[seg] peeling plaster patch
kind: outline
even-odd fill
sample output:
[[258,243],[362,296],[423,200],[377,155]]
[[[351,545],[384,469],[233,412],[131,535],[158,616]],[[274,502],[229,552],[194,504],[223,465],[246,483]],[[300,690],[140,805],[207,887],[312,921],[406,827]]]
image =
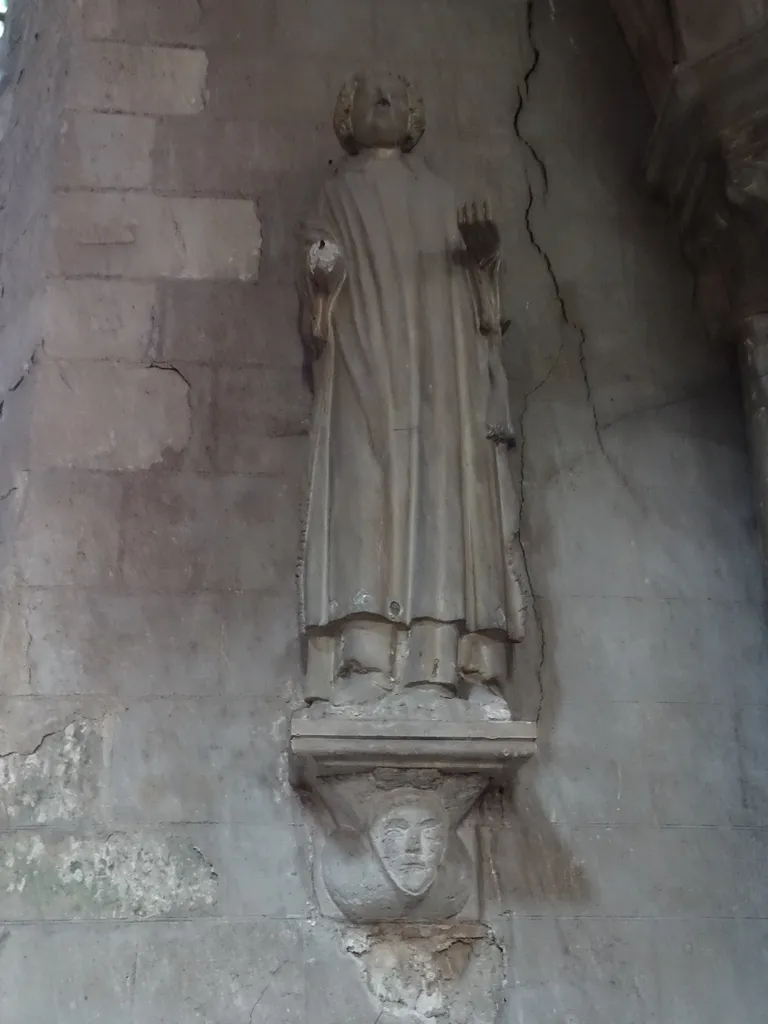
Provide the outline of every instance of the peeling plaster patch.
[[[45,739],[56,732],[64,730],[73,721],[93,721],[103,719],[111,709],[106,701],[89,697],[86,708],[79,699],[40,700],[34,697],[0,697],[0,758],[13,754],[25,755],[34,753]],[[25,645],[31,648],[32,638],[26,630],[26,625],[23,621],[19,624],[13,623],[13,629],[20,628],[26,632]]]
[[216,902],[218,876],[197,848],[178,838],[161,839],[153,836],[115,833],[105,837],[45,837],[32,833],[0,837],[0,905],[9,909],[5,916],[112,918],[151,918],[209,908]]
[[492,1024],[497,1018],[503,980],[503,951],[490,929],[482,925],[381,926],[371,930],[358,929],[347,931],[344,944],[361,966],[366,984],[382,1011],[410,1024],[420,1024],[424,1021],[448,1021],[452,1024]]
[[13,825],[43,824],[70,820],[87,815],[97,798],[102,745],[102,735],[93,723],[81,721],[67,725],[62,731],[44,736],[35,750],[28,754],[12,753],[0,759],[0,821]]

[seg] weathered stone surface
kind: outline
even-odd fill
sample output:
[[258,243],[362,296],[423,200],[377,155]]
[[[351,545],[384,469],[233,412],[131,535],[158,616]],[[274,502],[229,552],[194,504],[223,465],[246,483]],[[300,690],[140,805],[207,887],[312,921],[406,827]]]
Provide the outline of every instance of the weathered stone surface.
[[113,745],[111,800],[114,817],[122,824],[203,821],[268,823],[291,821],[293,799],[287,787],[287,715],[284,703],[245,700],[229,705],[217,701],[167,701],[136,704],[121,714],[116,722]]
[[150,833],[132,834],[113,832],[109,835],[83,837],[25,830],[3,834],[0,838],[0,915],[7,920],[72,918],[97,919],[149,918],[211,910],[217,900],[217,874],[196,847],[177,837],[164,838]]
[[298,552],[300,508],[298,487],[283,477],[271,479],[242,476],[209,477],[189,474],[158,476],[136,473],[126,484],[123,568],[126,581],[130,586],[173,591],[203,589],[264,590],[293,577]]
[[253,203],[244,200],[201,198],[173,198],[141,193],[77,193],[58,195],[52,217],[52,234],[47,266],[54,276],[71,275],[119,276],[137,278],[168,277],[254,280],[258,273],[261,240],[260,225]]
[[[190,117],[178,116],[158,119],[153,157],[153,186],[157,191],[251,197],[266,192],[279,181],[302,176],[317,178],[326,173],[330,164],[339,158],[338,145],[326,126],[277,124],[262,120],[230,120],[223,117]],[[209,159],[212,152],[219,154],[216,160]]]
[[758,23],[766,12],[762,0],[736,0],[732,3],[723,4],[715,0],[675,0],[675,18],[685,57],[689,60],[696,61],[722,50],[745,34],[749,27]]
[[768,978],[765,968],[765,954],[768,932],[765,920],[714,920],[690,921],[661,920],[655,923],[653,932],[658,965],[662,1021],[683,1024],[717,1024],[725,1018],[740,1024],[751,1024],[768,996]]
[[180,373],[162,367],[142,368],[110,362],[47,361],[41,363],[35,382],[36,391],[31,444],[32,469],[65,466],[89,469],[128,470],[144,469],[162,460],[166,450],[181,451],[190,439],[191,417],[188,384]]
[[117,571],[123,482],[117,476],[78,470],[52,469],[30,475],[27,500],[19,523],[15,546],[16,563],[22,579],[29,584],[42,586],[68,584],[92,585],[112,581]]
[[68,104],[76,109],[142,114],[194,114],[203,109],[207,62],[206,54],[202,50],[125,45],[121,43],[91,42],[83,44],[75,62],[68,90]]
[[[307,61],[301,57],[273,54],[267,57],[257,57],[245,52],[234,52],[215,49],[209,53],[206,108],[213,116],[233,120],[244,119],[266,124],[282,125],[297,117],[307,126],[326,124],[343,72],[340,68],[330,69],[324,61]],[[274,104],[272,91],[276,82],[291,80],[294,87],[282,93],[279,108]]]
[[295,581],[287,577],[275,590],[229,593],[223,597],[223,655],[221,691],[229,696],[281,697],[288,702],[295,698],[301,676]]
[[114,359],[142,362],[151,358],[155,344],[155,285],[146,283],[84,279],[49,281],[42,302],[41,324],[46,355],[62,359]]
[[30,753],[10,753],[0,757],[0,828],[55,824],[75,820],[92,818],[97,810],[103,766],[102,753],[102,732],[90,722],[78,721],[69,724],[61,730],[47,734]]
[[[324,54],[335,57],[341,54],[354,54],[358,61],[365,61],[374,48],[374,24],[377,5],[366,0],[283,0],[275,6],[275,21],[274,46],[279,52],[294,53],[305,51],[313,56]],[[302,30],[297,40],[295,29],[296,24],[301,24]]]
[[95,721],[107,714],[107,708],[100,702],[92,702],[87,709],[77,699],[47,700],[27,699],[23,696],[0,697],[2,729],[0,733],[0,757],[11,755],[32,755],[47,737],[63,733],[67,727],[77,721]]
[[509,977],[505,1018],[510,1023],[545,1015],[543,1019],[608,1024],[659,1021],[659,991],[653,923],[647,920],[567,918],[539,919],[516,917],[508,923],[504,936],[509,942]]
[[[762,829],[742,829],[689,827],[655,828],[647,826],[557,826],[536,814],[488,836],[487,893],[489,912],[509,911],[535,916],[701,917],[712,916],[747,918],[764,916],[768,902],[768,886],[763,868],[768,832]],[[717,869],[727,863],[728,870]]]
[[[21,596],[15,642],[10,635],[2,652],[16,650],[27,671],[15,673],[23,688],[5,692],[30,692],[44,695],[95,694],[116,696],[121,698],[175,694],[181,696],[214,696],[219,690],[219,679],[222,668],[222,612],[220,596],[207,594],[184,595],[122,594],[72,587],[63,589],[25,591]],[[10,675],[4,686],[13,686]],[[253,692],[243,684],[242,693]]]
[[[54,1008],[61,1024],[74,1024],[90,1016],[98,1021],[99,1016],[113,1024],[131,1024],[134,983],[133,969],[142,932],[128,926],[112,929],[87,929],[77,924],[45,924],[12,926],[2,932],[4,969],[0,974],[0,1002],[6,1024],[26,1024],[31,1020],[44,1020]],[[26,984],[28,965],[39,958],[47,964],[45,972],[37,972],[37,985]]]
[[152,150],[156,125],[152,118],[126,115],[68,112],[63,122],[57,183],[61,188],[145,188],[150,184],[152,173]]
[[[33,692],[33,684],[30,678],[28,653],[29,636],[26,630],[26,617],[22,590],[8,580],[0,593],[0,693],[4,696],[14,696],[27,695]],[[12,556],[12,552],[3,552],[8,561]],[[5,543],[4,548],[12,545]]]
[[274,11],[271,3],[244,3],[240,0],[166,0],[159,4],[151,0],[143,0],[127,5],[116,0],[84,0],[84,30],[87,38],[197,46],[223,45],[228,49],[237,48],[267,52],[272,42]]
[[[533,807],[553,822],[588,823],[643,823],[665,825],[714,825],[767,824],[766,820],[746,820],[741,803],[742,773],[736,727],[732,714],[720,705],[610,701],[569,701],[561,705],[550,729],[546,708],[542,726],[543,736],[535,766],[527,765],[522,768],[514,805],[522,809]],[[755,779],[755,800],[760,791],[758,774]],[[763,793],[763,811],[768,794]]]
[[0,365],[0,395],[17,386],[20,381],[28,376],[34,360],[39,351],[41,341],[43,337],[39,308],[35,295],[31,295],[17,316],[0,329],[0,344],[4,357]]
[[[308,445],[296,445],[296,439],[307,439],[309,432],[309,391],[297,368],[286,370],[264,367],[223,367],[218,371],[216,392],[217,438],[216,464],[220,472],[248,473],[273,472],[279,467],[279,453],[293,456],[283,465],[302,466]],[[274,442],[282,442],[276,456],[274,447]]]
[[162,355],[166,359],[230,364],[239,366],[260,365],[300,367],[302,362],[302,348],[297,336],[298,302],[295,287],[291,284],[279,287],[272,282],[264,286],[238,282],[164,281],[159,285],[162,322]]
[[736,819],[750,825],[764,825],[768,819],[768,753],[764,740],[768,723],[768,706],[740,708],[735,713],[735,737],[738,745],[740,794],[741,807]]
[[[768,678],[768,645],[762,605],[701,600],[669,600],[633,597],[596,597],[557,595],[555,600],[541,600],[539,607],[548,640],[548,668],[556,679],[567,679],[569,684],[563,698],[575,701],[608,700],[692,701],[734,705],[762,703],[765,695],[764,679]],[[648,672],[648,658],[659,659],[653,672]],[[734,649],[740,652],[736,661],[733,656]]]
[[[125,922],[118,928],[86,928],[76,925],[42,924],[8,929],[4,943],[4,969],[0,976],[0,1003],[3,1007],[5,1024],[26,1024],[30,1020],[42,1020],[56,1006],[58,1024],[82,1024],[82,1020],[109,1020],[111,1024],[133,1024],[136,1011],[147,1024],[178,1024],[195,1015],[208,1021],[233,1019],[268,1024],[276,1019],[295,1024],[305,1019],[306,991],[303,929],[299,923],[261,920],[253,922]],[[28,963],[43,960],[49,967],[35,986],[25,984]]]
[[[594,438],[591,452],[554,475],[531,495],[530,515],[536,543],[547,529],[551,547],[545,556],[553,592],[574,595],[707,600],[716,593],[718,600],[760,603],[763,589],[759,561],[755,561],[755,540],[745,455],[738,445],[736,410],[719,420],[708,419],[706,433],[698,413],[692,417],[684,410],[671,409],[655,416],[652,422],[626,422],[623,430],[604,435],[604,451]],[[687,486],[671,488],[653,483],[656,472],[669,479],[687,474]],[[534,460],[550,460],[541,450],[541,434],[531,433],[529,453]],[[607,496],[598,509],[593,507],[592,497],[598,489]],[[701,457],[707,462],[707,474],[700,474],[696,468]],[[727,506],[721,499],[726,492],[735,498]]]
[[524,5],[516,2],[509,4],[484,3],[475,11],[451,5],[426,4],[414,6],[406,0],[392,0],[385,6],[375,5],[377,50],[384,55],[398,54],[401,60],[417,60],[420,64],[436,60],[460,59],[464,62],[477,63],[483,67],[494,58],[508,61],[516,51],[516,43],[525,21]]
[[311,849],[308,828],[276,821],[268,825],[244,824],[190,825],[183,829],[184,834],[214,865],[219,878],[218,889],[217,914],[228,919],[259,918],[304,919],[313,917],[316,910],[313,900],[310,872]]
[[489,1024],[497,1020],[503,982],[504,953],[489,928],[482,926],[464,926],[458,924],[441,926],[381,927],[369,930],[349,929],[344,936],[347,952],[357,959],[367,986],[383,1014],[390,1014],[410,1022],[426,1019],[447,1020],[468,1024],[473,1021]]

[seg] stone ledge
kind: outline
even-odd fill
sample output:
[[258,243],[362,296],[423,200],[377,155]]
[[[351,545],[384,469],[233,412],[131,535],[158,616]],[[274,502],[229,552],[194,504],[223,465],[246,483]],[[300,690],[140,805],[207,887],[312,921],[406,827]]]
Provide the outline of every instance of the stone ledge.
[[294,715],[291,725],[291,755],[293,774],[297,781],[313,777],[367,771],[380,767],[428,768],[460,773],[503,774],[536,753],[537,727],[534,722],[468,722],[357,720],[338,718],[308,719]]

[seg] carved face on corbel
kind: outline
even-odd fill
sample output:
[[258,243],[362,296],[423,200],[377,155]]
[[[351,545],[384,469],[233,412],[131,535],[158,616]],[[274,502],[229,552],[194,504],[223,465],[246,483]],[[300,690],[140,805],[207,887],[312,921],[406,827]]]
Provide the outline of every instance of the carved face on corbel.
[[344,916],[357,922],[404,920],[436,921],[449,919],[462,912],[470,897],[477,898],[475,860],[458,829],[463,819],[489,781],[482,776],[463,775],[447,776],[435,771],[404,771],[401,785],[390,786],[374,773],[318,779],[318,794],[332,814],[335,826],[326,833],[318,860],[321,901],[327,897]]
[[407,897],[422,897],[435,880],[447,850],[450,826],[447,815],[441,803],[426,793],[414,795],[396,791],[390,794],[386,805],[382,807],[372,823],[369,832],[372,847],[391,882]]

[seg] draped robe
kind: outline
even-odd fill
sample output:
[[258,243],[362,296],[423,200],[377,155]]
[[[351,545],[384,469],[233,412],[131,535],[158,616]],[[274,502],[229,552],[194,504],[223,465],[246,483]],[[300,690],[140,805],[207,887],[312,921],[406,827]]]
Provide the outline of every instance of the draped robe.
[[321,238],[339,245],[348,275],[333,309],[331,334],[316,364],[310,476],[301,577],[304,629],[321,630],[352,615],[376,616],[405,626],[420,618],[457,623],[462,631],[502,631],[513,640],[522,638],[522,601],[509,558],[517,528],[517,510],[505,451],[486,438],[489,385],[489,342],[478,330],[470,277],[456,254],[463,248],[457,226],[457,208],[451,188],[412,156],[375,157],[368,154],[351,161],[344,173],[330,180],[322,192],[316,217],[307,226],[306,243]]

